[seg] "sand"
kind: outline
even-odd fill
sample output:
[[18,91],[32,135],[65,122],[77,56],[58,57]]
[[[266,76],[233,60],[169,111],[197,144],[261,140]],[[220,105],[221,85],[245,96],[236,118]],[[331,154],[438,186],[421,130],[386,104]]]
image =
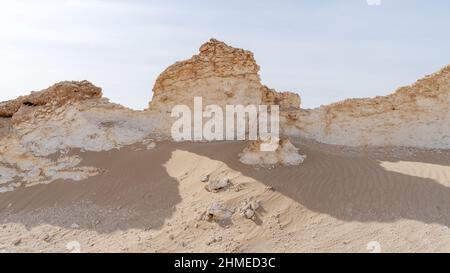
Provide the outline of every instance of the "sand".
[[[267,169],[242,164],[237,156],[248,143],[241,142],[187,143],[158,142],[155,148],[149,150],[142,146],[134,145],[106,152],[85,152],[72,149],[71,154],[78,154],[83,158],[82,165],[101,168],[102,174],[80,181],[56,181],[47,185],[39,185],[0,194],[0,252],[249,252],[450,252],[450,151],[389,148],[352,149],[315,143],[298,139],[292,141],[308,157],[302,165]],[[234,212],[230,219],[223,221],[208,220],[205,212],[215,202]],[[211,179],[228,178],[231,184],[217,191],[207,191],[201,177],[209,175]],[[259,204],[254,219],[248,219],[239,211],[244,201],[252,199]]]

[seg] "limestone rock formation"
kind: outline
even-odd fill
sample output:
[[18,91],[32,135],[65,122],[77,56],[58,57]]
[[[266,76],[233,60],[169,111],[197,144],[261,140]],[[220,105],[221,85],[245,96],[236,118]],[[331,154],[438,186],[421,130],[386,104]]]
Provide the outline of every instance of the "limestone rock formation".
[[410,86],[400,88],[394,94],[366,99],[351,99],[310,110],[296,110],[284,113],[284,131],[287,135],[308,137],[323,143],[352,146],[406,146],[428,148],[450,148],[450,65],[437,72],[422,79]]
[[157,134],[159,123],[157,116],[152,116],[150,112],[135,111],[109,102],[101,97],[101,89],[87,82],[62,82],[42,91],[1,104],[4,117],[0,117],[0,192],[10,191],[20,187],[27,187],[39,184],[46,184],[59,179],[68,180],[83,180],[102,171],[88,166],[80,167],[81,159],[77,156],[67,156],[68,151],[75,149],[94,151],[105,151],[139,142],[145,142],[150,133]]
[[290,92],[278,92],[265,86],[263,86],[261,90],[262,90],[262,104],[269,105],[279,105],[280,109],[283,110],[295,110],[300,108],[301,102],[300,96],[298,94]]
[[194,95],[202,97],[204,104],[220,103],[220,105],[231,104],[257,104],[261,101],[260,80],[258,75],[259,67],[256,63],[251,52],[230,47],[224,43],[213,39],[201,46],[199,54],[186,61],[178,62],[166,69],[157,79],[153,89],[153,98],[150,104],[150,108],[157,108],[163,111],[170,111],[173,105],[179,104],[192,105]]
[[258,73],[260,68],[256,63],[252,52],[232,47],[218,40],[212,39],[200,47],[198,55],[194,55],[191,59],[173,64],[164,71],[157,79],[153,89],[153,98],[150,104],[150,109],[158,110],[164,113],[170,112],[174,105],[181,104],[192,106],[194,96],[202,97],[204,105],[215,104],[220,106],[241,104],[246,105],[250,104],[257,105],[271,103],[279,103],[284,106],[293,106],[300,107],[300,99],[298,95],[293,93],[279,94],[262,85]]
[[16,99],[0,103],[0,117],[6,118],[11,117],[21,110],[21,108],[29,106],[42,106],[44,105],[61,106],[67,103],[94,98],[100,98],[102,95],[101,88],[97,87],[86,81],[74,81],[70,82],[66,81],[67,82],[61,82],[54,85],[47,89],[36,92],[31,92],[31,94],[26,96],[22,96]]
[[287,138],[283,140],[279,140],[276,149],[273,151],[266,151],[269,149],[262,149],[261,146],[265,143],[260,140],[251,142],[249,146],[245,148],[239,156],[242,163],[250,165],[257,165],[267,167],[282,165],[284,166],[297,165],[301,164],[306,158],[306,156],[299,153],[299,149],[294,146]]

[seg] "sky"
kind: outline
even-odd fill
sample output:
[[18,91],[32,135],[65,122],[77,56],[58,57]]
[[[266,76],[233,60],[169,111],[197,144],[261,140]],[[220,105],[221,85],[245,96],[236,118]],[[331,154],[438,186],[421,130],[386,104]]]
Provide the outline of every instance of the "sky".
[[114,102],[136,109],[145,109],[151,99],[154,80],[165,68],[177,61],[187,59],[198,52],[200,45],[213,37],[233,46],[251,50],[261,68],[260,74],[263,84],[280,91],[291,91],[300,94],[303,108],[311,108],[352,97],[369,97],[389,94],[399,87],[410,84],[421,77],[435,72],[450,63],[450,0],[334,0],[286,1],[246,0],[199,1],[103,0],[0,0],[0,101],[16,98],[33,90],[40,90],[62,80],[87,80],[103,88],[104,95]]

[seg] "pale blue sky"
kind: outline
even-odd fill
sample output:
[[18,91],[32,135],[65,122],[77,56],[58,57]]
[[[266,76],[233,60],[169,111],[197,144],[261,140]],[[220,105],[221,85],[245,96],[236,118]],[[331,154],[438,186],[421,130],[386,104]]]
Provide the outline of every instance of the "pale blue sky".
[[146,108],[154,81],[160,72],[176,61],[191,57],[202,43],[213,37],[232,45],[253,51],[261,69],[260,73],[263,83],[280,91],[292,91],[300,93],[305,107],[313,107],[351,97],[364,97],[388,94],[398,87],[412,83],[417,79],[433,72],[450,63],[450,0],[382,0],[381,6],[369,6],[365,0],[255,1],[197,1],[81,0],[0,0],[0,101],[14,98],[30,91],[43,89],[58,81],[86,79],[103,88],[104,95],[113,101],[137,109]]

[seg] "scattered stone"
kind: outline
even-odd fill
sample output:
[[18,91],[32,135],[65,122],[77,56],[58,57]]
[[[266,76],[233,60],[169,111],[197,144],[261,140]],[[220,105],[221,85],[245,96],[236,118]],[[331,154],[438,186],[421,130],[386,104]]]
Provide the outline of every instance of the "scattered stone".
[[244,213],[245,217],[249,219],[252,219],[255,215],[255,214],[254,210],[250,209],[247,209]]
[[170,234],[169,237],[170,240],[174,240],[175,238],[176,237],[172,234]]
[[260,206],[258,202],[254,200],[253,199],[250,203],[250,208],[254,211],[256,211]]
[[155,148],[156,148],[156,143],[154,142],[150,142],[152,143],[148,144],[146,148],[148,149],[146,150],[151,150]]
[[207,244],[208,246],[214,243],[220,242],[222,241],[222,237],[221,236],[217,236],[212,238],[206,242],[206,246]]
[[256,212],[260,206],[258,201],[257,201],[253,199],[255,198],[251,197],[246,199],[241,203],[240,211],[243,216],[248,219],[254,219],[256,216]]
[[14,241],[13,240],[13,245],[16,246],[18,246],[22,241],[22,239],[20,238],[18,239]]
[[217,192],[229,186],[230,182],[231,181],[227,178],[223,178],[221,179],[217,179],[208,181],[207,190],[211,192]]
[[204,210],[201,214],[200,212],[196,217],[196,220],[199,221],[204,220],[206,212]]
[[227,208],[222,204],[218,202],[215,202],[208,208],[207,213],[207,218],[208,220],[221,221],[229,220],[233,214],[233,211]]
[[147,145],[153,142],[153,139],[144,139],[142,142],[143,145]]
[[49,234],[45,234],[47,235],[44,235],[42,239],[43,241],[47,242],[51,241],[50,235]]
[[206,182],[210,181],[209,180],[209,175],[205,175],[201,177],[200,181],[205,183]]

